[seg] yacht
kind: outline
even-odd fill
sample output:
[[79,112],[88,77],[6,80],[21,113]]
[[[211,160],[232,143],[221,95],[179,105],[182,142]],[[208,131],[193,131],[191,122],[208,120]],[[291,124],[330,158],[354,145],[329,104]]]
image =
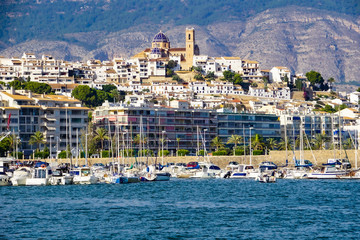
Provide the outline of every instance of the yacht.
[[90,168],[91,167],[86,166],[85,167],[81,167],[75,168],[70,171],[70,173],[73,177],[73,183],[76,184],[94,184],[98,182],[98,178],[94,176]]
[[194,171],[190,178],[211,178],[220,177],[222,171],[218,166],[213,164],[209,162],[199,162],[198,165],[199,166],[198,170]]
[[49,180],[52,175],[52,171],[48,163],[44,162],[40,162],[36,163],[34,168],[31,173],[31,178],[27,178],[26,181],[26,186],[37,186],[48,185],[50,184]]
[[253,165],[241,164],[239,164],[237,168],[233,170],[229,177],[230,178],[250,178],[254,179],[259,175],[259,171],[256,169],[255,169]]
[[13,162],[13,158],[0,158],[0,186],[7,186],[11,184],[10,180],[10,176],[7,173],[9,169],[9,165],[12,160]]
[[73,175],[72,177],[69,173],[65,173],[61,170],[63,169],[55,169],[57,170],[53,171],[52,175],[49,180],[50,184],[53,185],[69,185],[73,183]]
[[351,165],[348,159],[328,159],[328,161],[325,165],[324,163],[322,167],[320,170],[314,171],[309,173],[307,178],[312,179],[336,179],[344,177],[350,172],[351,166]]
[[13,186],[25,186],[26,184],[26,179],[31,178],[32,176],[31,172],[31,168],[27,167],[23,166],[25,167],[21,167],[14,171],[13,174],[12,178],[10,179],[12,183]]

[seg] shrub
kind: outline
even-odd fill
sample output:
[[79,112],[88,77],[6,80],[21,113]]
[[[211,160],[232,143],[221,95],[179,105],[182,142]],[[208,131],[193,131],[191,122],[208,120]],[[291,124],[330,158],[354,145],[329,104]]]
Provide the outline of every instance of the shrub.
[[160,150],[159,155],[160,156],[164,156],[162,155],[167,156],[168,156],[170,152],[167,150]]
[[264,151],[262,150],[253,150],[253,155],[263,155],[264,153]]
[[[204,156],[204,151],[205,150],[199,150],[198,155],[200,156]],[[206,155],[209,153],[207,152],[205,154]]]
[[[66,151],[64,151],[66,150],[62,151],[58,154],[58,158],[61,159],[67,158],[66,157]],[[68,153],[68,157],[71,157],[71,153],[69,151]]]
[[185,149],[179,149],[177,152],[178,156],[185,156],[190,153],[189,152],[189,151]]
[[211,153],[213,154],[211,155],[216,156],[221,156],[228,155],[228,154],[226,150],[219,150]]
[[107,158],[110,156],[109,151],[107,150],[103,150],[101,154],[100,152],[100,157]]
[[153,156],[153,151],[151,150],[146,149],[144,150],[139,151],[137,155],[140,156]]
[[235,154],[236,156],[240,156],[244,155],[244,150],[240,149],[236,149],[235,152]]
[[22,159],[23,157],[23,153],[21,152],[17,152],[17,155],[16,152],[12,152],[11,155],[11,156],[16,157],[18,154],[18,159]]

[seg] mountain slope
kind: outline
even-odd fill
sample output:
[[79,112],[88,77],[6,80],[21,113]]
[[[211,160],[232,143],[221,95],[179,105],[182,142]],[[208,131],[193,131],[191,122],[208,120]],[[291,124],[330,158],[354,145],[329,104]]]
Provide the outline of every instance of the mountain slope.
[[360,74],[359,66],[360,62],[360,18],[355,18],[347,15],[311,8],[290,6],[285,8],[270,9],[243,20],[220,21],[205,25],[178,25],[174,23],[158,24],[144,23],[118,31],[109,32],[105,30],[86,32],[73,32],[62,35],[61,40],[50,40],[46,39],[26,41],[6,48],[0,52],[0,54],[8,57],[19,56],[25,51],[30,51],[40,55],[46,53],[62,59],[73,60],[84,60],[92,58],[107,59],[116,56],[123,56],[128,57],[145,48],[151,46],[152,37],[161,29],[170,39],[172,47],[180,47],[184,45],[184,32],[186,26],[196,27],[196,41],[200,48],[201,54],[206,54],[212,56],[238,56],[259,61],[262,69],[280,65],[289,66],[294,72],[303,73],[312,70],[320,71],[325,78],[334,77],[337,81],[348,82],[357,81]]

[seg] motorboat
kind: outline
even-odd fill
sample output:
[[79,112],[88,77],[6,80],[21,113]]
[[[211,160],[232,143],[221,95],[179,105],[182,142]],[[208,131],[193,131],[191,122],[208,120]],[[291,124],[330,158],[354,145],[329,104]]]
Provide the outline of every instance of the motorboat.
[[13,160],[13,158],[0,158],[0,186],[7,186],[11,184],[10,177],[7,173],[9,169],[9,165]]
[[85,166],[84,167],[80,167],[72,169],[69,173],[73,176],[73,180],[74,184],[95,184],[98,182],[98,178],[94,176],[90,168],[91,167]]
[[146,170],[140,178],[141,181],[169,181],[171,176],[172,175],[168,172],[163,172],[161,171],[162,169],[160,165],[158,167],[154,165],[153,165],[146,167]]
[[31,178],[27,178],[26,181],[26,186],[39,186],[48,185],[50,184],[49,180],[52,175],[52,171],[48,163],[44,162],[39,162],[37,163],[36,163],[34,168],[31,172],[32,175]]
[[230,178],[249,178],[254,179],[259,175],[259,171],[256,169],[255,169],[253,165],[241,164],[239,164],[237,168],[233,170],[229,177]]
[[52,175],[49,180],[50,184],[53,185],[69,185],[73,183],[73,176],[68,173],[64,173],[61,169],[55,169],[57,170],[53,171]]
[[13,175],[11,179],[10,179],[13,186],[25,186],[26,184],[26,179],[31,178],[32,176],[31,172],[31,168],[27,167],[21,167],[19,168],[13,172]]
[[263,161],[265,162],[261,162],[259,166],[260,172],[262,172],[270,170],[275,170],[277,169],[277,165],[274,163],[270,161]]
[[275,173],[274,171],[271,173],[267,172],[263,172],[258,175],[255,179],[257,181],[263,183],[275,183],[276,181]]
[[312,179],[336,179],[344,177],[350,172],[351,166],[351,165],[348,159],[328,159],[327,163],[322,165],[321,169],[316,171],[310,172],[307,178]]
[[195,171],[193,173],[190,177],[191,178],[211,178],[220,177],[222,170],[216,165],[212,163],[208,162],[199,162],[198,164],[199,168]]

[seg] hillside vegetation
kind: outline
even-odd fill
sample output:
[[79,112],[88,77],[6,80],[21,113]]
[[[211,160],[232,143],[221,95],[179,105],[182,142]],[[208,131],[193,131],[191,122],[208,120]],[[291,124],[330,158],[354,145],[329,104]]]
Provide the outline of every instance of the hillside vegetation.
[[21,1],[6,1],[2,4],[0,21],[1,27],[0,40],[6,46],[32,39],[44,39],[61,40],[63,34],[77,32],[84,32],[101,31],[114,32],[145,23],[150,24],[165,24],[170,23],[176,25],[196,24],[201,26],[219,22],[242,20],[268,9],[290,6],[291,5],[315,8],[343,13],[354,16],[360,16],[360,5],[358,0],[343,1],[331,0],[258,0],[199,0],[195,1],[185,0],[180,1],[148,0],[105,1],[101,0],[55,0],[51,1],[45,0],[25,0]]

